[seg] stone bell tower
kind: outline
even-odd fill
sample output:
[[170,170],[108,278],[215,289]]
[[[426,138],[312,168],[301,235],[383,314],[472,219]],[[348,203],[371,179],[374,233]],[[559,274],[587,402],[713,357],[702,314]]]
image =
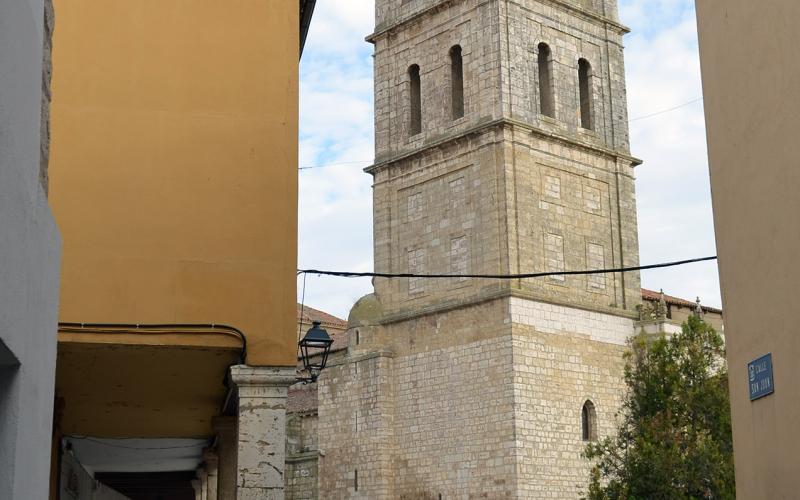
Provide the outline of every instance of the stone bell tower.
[[[376,0],[376,31],[367,39],[375,45],[376,164],[366,170],[374,177],[374,255],[376,272],[496,275],[637,266],[638,250],[633,168],[639,163],[629,152],[622,36],[628,31],[617,19],[616,0]],[[327,498],[578,498],[588,482],[588,462],[580,456],[587,441],[611,433],[620,401],[626,340],[632,335],[641,291],[637,272],[518,280],[447,278],[375,279],[375,293],[361,299],[350,313],[351,344],[345,361],[329,370],[320,383],[320,495]]]

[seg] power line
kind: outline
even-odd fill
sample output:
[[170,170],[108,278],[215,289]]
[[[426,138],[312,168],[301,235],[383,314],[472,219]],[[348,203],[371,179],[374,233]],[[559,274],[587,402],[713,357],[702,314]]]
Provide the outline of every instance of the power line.
[[373,160],[356,160],[354,161],[339,162],[333,163],[316,165],[301,167],[298,168],[298,170],[305,170],[323,168],[335,166],[350,165],[360,164],[367,163],[372,163]]
[[637,117],[629,120],[629,123],[657,116],[677,110],[703,100],[703,96],[698,98],[694,99],[673,107],[649,114]]
[[348,278],[361,277],[402,278],[415,278],[430,279],[453,278],[493,279],[508,280],[537,278],[555,276],[586,275],[629,272],[681,266],[694,263],[716,260],[717,256],[706,257],[663,263],[640,266],[576,271],[541,272],[537,273],[509,274],[430,274],[396,273],[355,272],[345,271],[333,271],[309,269],[301,269],[297,271],[298,276],[309,274],[332,276]]
[[[699,97],[673,107],[645,115],[634,118],[628,120],[629,123],[654,117],[674,111],[703,100],[703,97]],[[359,164],[372,163],[372,160],[357,160],[355,161],[350,161],[299,167],[298,170],[305,170],[325,168],[334,166],[353,165]]]

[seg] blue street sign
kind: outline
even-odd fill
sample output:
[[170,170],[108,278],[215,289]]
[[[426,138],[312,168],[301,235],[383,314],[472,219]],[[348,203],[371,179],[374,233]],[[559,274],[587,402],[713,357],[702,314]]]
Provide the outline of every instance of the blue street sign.
[[771,353],[763,356],[754,361],[748,363],[749,391],[751,401],[764,397],[774,392],[774,385]]

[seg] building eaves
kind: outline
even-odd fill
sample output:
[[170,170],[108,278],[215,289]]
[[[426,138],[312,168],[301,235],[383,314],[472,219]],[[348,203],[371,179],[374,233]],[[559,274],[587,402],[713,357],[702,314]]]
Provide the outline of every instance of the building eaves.
[[299,5],[300,32],[299,49],[300,56],[301,58],[308,33],[316,2],[316,0],[300,0]]
[[340,329],[347,329],[347,321],[320,310],[311,307],[306,305],[297,304],[297,320],[303,323],[309,324],[315,321],[319,321],[322,326],[328,326]]
[[[664,294],[664,298],[666,303],[670,305],[674,305],[682,307],[691,308],[696,307],[696,302]],[[660,292],[659,292],[643,288],[641,290],[643,300],[652,301],[656,301],[660,300]],[[717,308],[701,305],[702,309],[707,312],[722,314],[722,310]]]

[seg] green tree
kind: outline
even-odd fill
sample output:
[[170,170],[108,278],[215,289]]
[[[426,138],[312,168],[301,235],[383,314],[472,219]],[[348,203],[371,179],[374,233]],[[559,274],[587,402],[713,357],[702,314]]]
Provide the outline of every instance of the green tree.
[[625,369],[625,379],[628,390],[619,414],[620,424],[617,435],[586,446],[585,457],[594,460],[588,494],[589,500],[632,499],[734,499],[735,495],[732,441],[727,368],[724,363],[724,345],[721,336],[707,323],[694,315],[683,325],[682,334],[649,342],[644,337],[634,338]]

